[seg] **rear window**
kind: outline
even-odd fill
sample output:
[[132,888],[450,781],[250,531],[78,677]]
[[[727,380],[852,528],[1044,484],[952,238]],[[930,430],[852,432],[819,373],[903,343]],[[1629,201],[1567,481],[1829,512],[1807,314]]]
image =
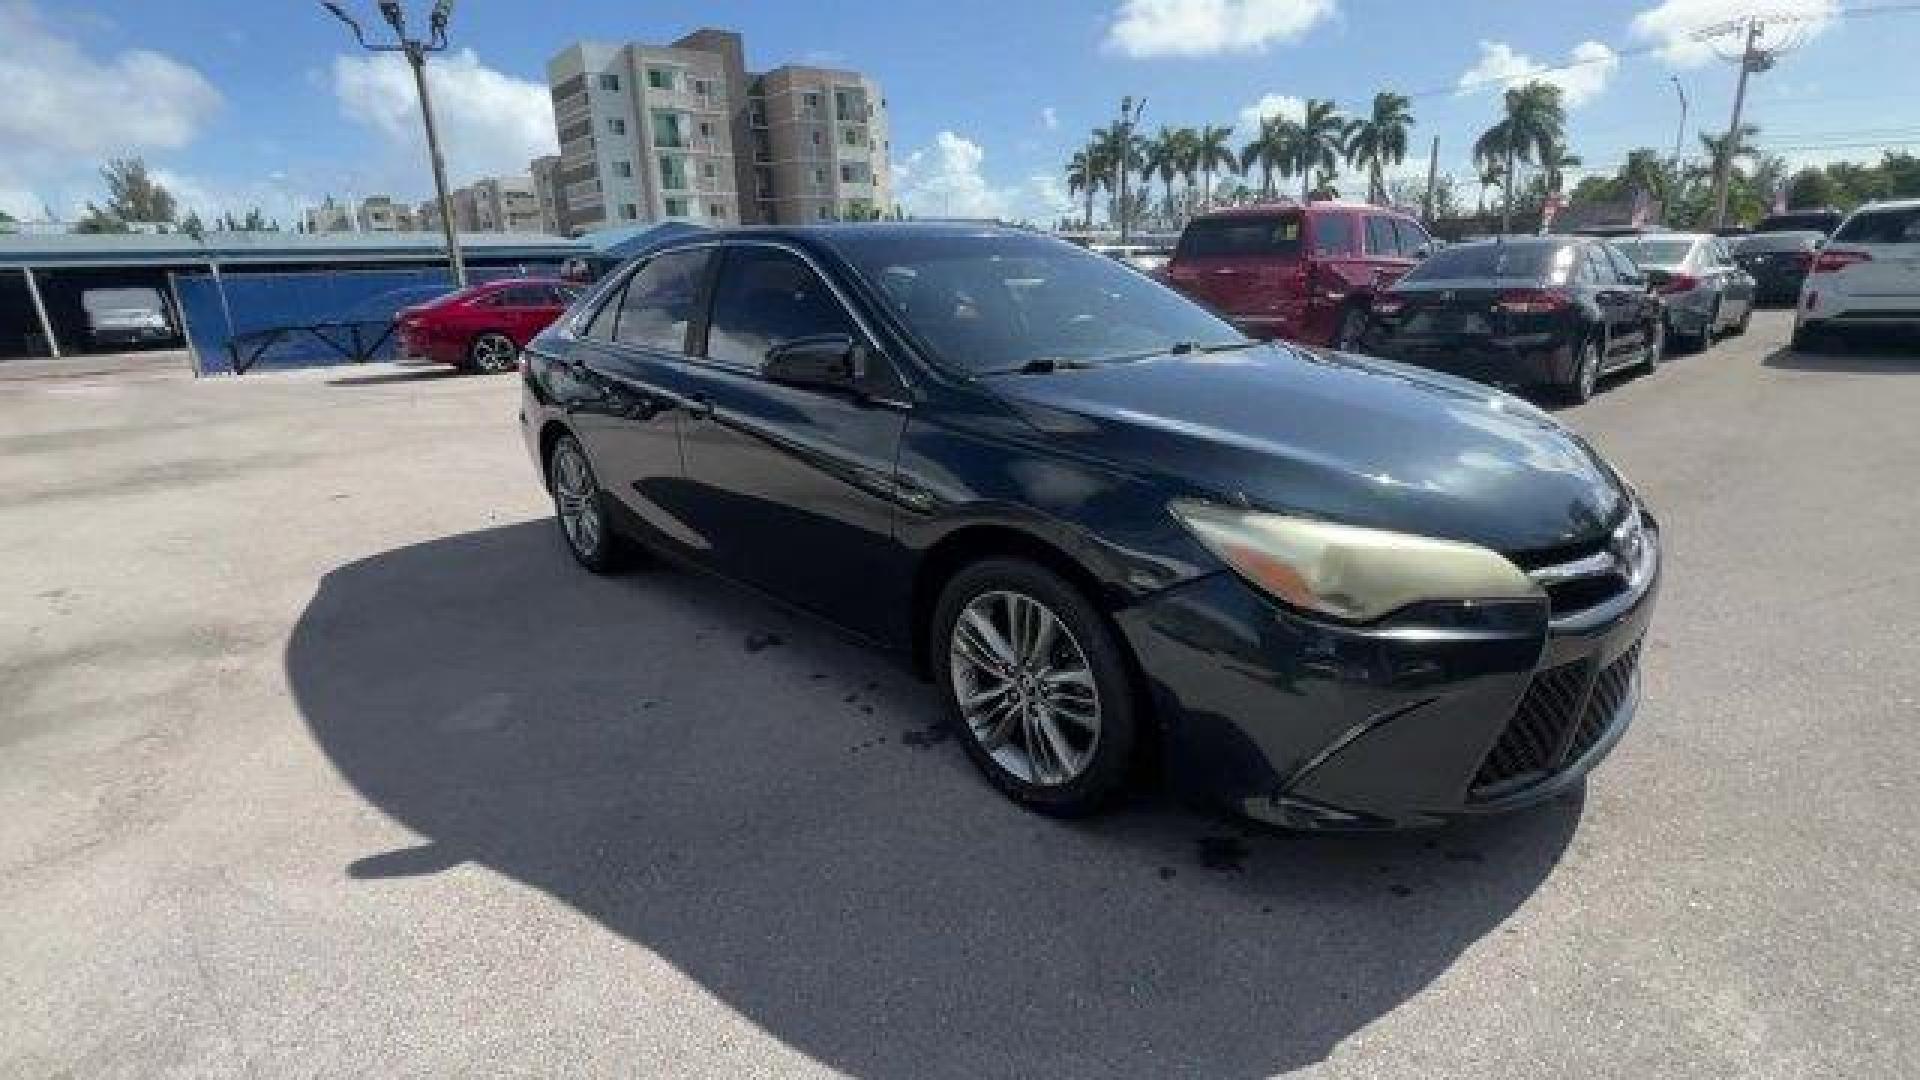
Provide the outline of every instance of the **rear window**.
[[1739,239],[1734,246],[1735,254],[1749,254],[1771,252],[1812,250],[1823,238],[1823,234],[1814,232],[1781,232],[1756,234]]
[[1864,210],[1859,211],[1846,220],[1834,236],[1835,241],[1860,244],[1893,244],[1920,243],[1920,206]]
[[1797,231],[1801,230],[1816,231],[1824,235],[1832,231],[1839,222],[1841,215],[1832,211],[1818,211],[1803,213],[1789,213],[1769,216],[1763,219],[1757,227],[1757,232]]
[[1548,244],[1479,243],[1446,248],[1433,254],[1407,274],[1403,281],[1436,281],[1483,278],[1545,279],[1553,265],[1555,253],[1567,249]]
[[1676,266],[1686,261],[1693,247],[1693,240],[1646,240],[1624,239],[1618,241],[1619,247],[1632,257],[1639,266],[1667,267]]
[[1237,216],[1201,219],[1191,222],[1182,233],[1175,253],[1180,258],[1294,255],[1300,250],[1301,219],[1298,214],[1267,216]]

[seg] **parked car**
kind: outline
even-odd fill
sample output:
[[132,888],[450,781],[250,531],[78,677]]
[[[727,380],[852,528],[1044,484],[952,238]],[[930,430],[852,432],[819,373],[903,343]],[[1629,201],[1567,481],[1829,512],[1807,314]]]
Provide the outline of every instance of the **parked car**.
[[1482,382],[1551,389],[1574,403],[1589,400],[1603,374],[1635,366],[1651,371],[1658,365],[1664,345],[1663,304],[1633,261],[1605,241],[1561,236],[1511,238],[1451,247],[1432,256],[1372,301],[1370,326],[1360,345],[1363,352],[1441,370]]
[[1705,349],[1723,332],[1738,334],[1746,332],[1755,303],[1756,281],[1735,263],[1725,239],[1704,233],[1656,233],[1618,240],[1617,244],[1645,273],[1664,298],[1668,335],[1686,348]]
[[1433,250],[1433,241],[1422,225],[1409,215],[1379,207],[1327,201],[1302,205],[1272,204],[1222,210],[1196,217],[1185,227],[1165,273],[1173,287],[1214,310],[1250,336],[1348,348],[1356,344],[1366,325],[1367,301],[1376,290],[1385,288]]
[[452,365],[472,372],[495,373],[514,369],[524,344],[549,325],[581,294],[580,284],[555,279],[520,277],[482,283],[398,311],[395,317],[400,348],[405,358]]
[[1633,491],[1587,444],[1526,402],[1472,383],[1366,358],[1249,339],[1187,298],[1109,260],[1052,238],[1011,229],[888,223],[731,231],[675,241],[616,273],[527,347],[521,415],[525,442],[554,500],[560,536],[584,568],[607,572],[638,547],[732,576],[913,656],[937,682],[956,736],[991,783],[1021,804],[1058,815],[1094,811],[1121,788],[1138,755],[1151,750],[1173,788],[1285,826],[1358,827],[1423,824],[1514,809],[1567,790],[1611,750],[1637,707],[1639,651],[1659,579],[1659,528]]
[[1795,347],[1805,347],[1828,332],[1877,327],[1913,330],[1920,326],[1920,198],[1867,204],[1849,214],[1816,256],[1798,302],[1794,338]]
[[177,340],[179,335],[166,302],[158,290],[150,287],[90,288],[82,292],[81,299],[90,341],[97,349],[168,343]]
[[1837,228],[1846,215],[1833,207],[1795,210],[1770,215],[1762,219],[1754,228],[1753,233],[1808,231],[1815,231],[1829,237]]
[[1089,250],[1113,259],[1151,277],[1163,276],[1165,268],[1171,257],[1171,249],[1155,245],[1097,245],[1089,245]]
[[1817,231],[1754,232],[1733,244],[1734,261],[1754,279],[1756,303],[1791,303],[1796,299],[1819,246],[1826,239],[1825,234]]

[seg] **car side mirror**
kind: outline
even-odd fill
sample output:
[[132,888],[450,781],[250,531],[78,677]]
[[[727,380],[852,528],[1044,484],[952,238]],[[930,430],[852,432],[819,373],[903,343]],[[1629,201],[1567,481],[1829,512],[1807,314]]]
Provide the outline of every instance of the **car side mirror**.
[[768,349],[761,373],[770,382],[802,388],[821,389],[854,389],[863,377],[864,357],[849,334],[832,333],[794,338]]

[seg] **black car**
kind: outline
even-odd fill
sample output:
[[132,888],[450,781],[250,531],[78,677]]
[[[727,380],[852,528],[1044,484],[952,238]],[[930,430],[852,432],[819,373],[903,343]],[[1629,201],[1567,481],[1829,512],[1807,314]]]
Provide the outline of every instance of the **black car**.
[[1794,210],[1766,216],[1754,227],[1754,233],[1805,231],[1817,231],[1824,237],[1829,236],[1838,228],[1847,215],[1841,211],[1831,207]]
[[1755,302],[1760,303],[1790,303],[1796,300],[1817,251],[1826,238],[1826,233],[1808,230],[1753,233],[1733,243],[1733,259],[1755,282]]
[[1575,785],[1618,741],[1637,704],[1637,656],[1657,591],[1659,531],[1629,486],[1585,443],[1529,404],[1471,383],[1351,356],[1249,340],[1198,305],[1117,263],[1051,238],[999,228],[881,224],[727,231],[673,240],[612,275],[526,349],[521,422],[573,556],[596,572],[643,548],[738,579],[911,656],[939,683],[954,731],[987,778],[1023,805],[1062,815],[1095,810],[1146,760],[1174,787],[1269,821],[1308,828],[1425,824],[1524,806]]
[[1590,399],[1602,375],[1625,367],[1655,368],[1664,348],[1663,305],[1636,264],[1608,241],[1573,237],[1510,237],[1453,247],[1435,254],[1373,300],[1369,327],[1360,344],[1364,352],[1494,384],[1548,389],[1575,403]]

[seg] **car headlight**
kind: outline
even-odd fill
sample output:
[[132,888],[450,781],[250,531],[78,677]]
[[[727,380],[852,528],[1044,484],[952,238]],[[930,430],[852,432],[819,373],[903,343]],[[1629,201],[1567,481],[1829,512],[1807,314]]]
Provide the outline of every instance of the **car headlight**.
[[1518,566],[1496,552],[1472,544],[1229,507],[1193,500],[1175,500],[1169,509],[1204,545],[1248,581],[1280,601],[1299,609],[1351,622],[1369,622],[1421,602],[1542,600],[1545,594]]

